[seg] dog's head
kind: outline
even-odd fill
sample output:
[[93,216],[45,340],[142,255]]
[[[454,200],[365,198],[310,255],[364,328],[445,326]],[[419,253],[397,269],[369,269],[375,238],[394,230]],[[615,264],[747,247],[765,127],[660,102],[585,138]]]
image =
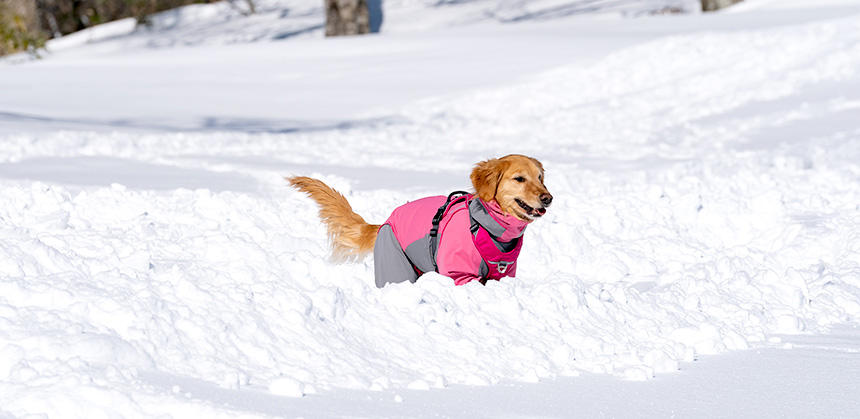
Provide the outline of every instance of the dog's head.
[[521,155],[509,155],[496,159],[492,159],[476,164],[471,174],[471,180],[478,197],[487,202],[496,200],[503,211],[525,221],[530,222],[544,215],[553,198],[544,185],[544,172],[542,164],[536,159]]

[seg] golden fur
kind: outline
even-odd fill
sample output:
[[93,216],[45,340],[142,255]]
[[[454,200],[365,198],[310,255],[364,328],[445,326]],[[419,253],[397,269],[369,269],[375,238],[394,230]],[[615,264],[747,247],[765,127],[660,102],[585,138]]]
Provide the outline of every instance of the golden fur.
[[494,200],[498,202],[503,211],[525,221],[532,221],[541,215],[530,214],[517,203],[517,198],[532,208],[544,208],[550,204],[542,201],[547,198],[551,202],[552,198],[543,182],[544,170],[542,164],[536,159],[521,155],[509,155],[501,158],[488,160],[476,164],[471,174],[471,180],[477,195],[483,200],[487,202]]
[[[521,155],[509,155],[500,158],[483,161],[475,165],[470,177],[477,196],[488,202],[493,200],[497,201],[503,211],[529,223],[542,215],[552,199],[543,182],[544,169],[541,163],[536,159]],[[286,178],[291,186],[309,195],[320,207],[320,218],[327,228],[331,242],[333,256],[337,259],[348,259],[361,257],[373,250],[379,226],[367,223],[363,218],[354,212],[344,196],[319,180],[301,176]],[[521,202],[532,209],[526,209],[516,201]]]
[[319,180],[307,177],[296,176],[286,179],[291,186],[309,195],[320,207],[319,216],[327,228],[329,237],[331,241],[333,257],[338,260],[350,259],[363,256],[373,250],[377,232],[380,226],[367,223],[363,218],[354,212],[344,196]]

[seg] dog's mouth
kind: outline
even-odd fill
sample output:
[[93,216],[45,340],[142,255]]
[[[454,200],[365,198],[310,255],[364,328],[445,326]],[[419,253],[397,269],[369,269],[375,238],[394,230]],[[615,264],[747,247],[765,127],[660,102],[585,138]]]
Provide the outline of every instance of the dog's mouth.
[[542,217],[546,212],[546,207],[535,208],[530,206],[520,199],[515,197],[515,201],[525,212],[526,216],[532,219]]

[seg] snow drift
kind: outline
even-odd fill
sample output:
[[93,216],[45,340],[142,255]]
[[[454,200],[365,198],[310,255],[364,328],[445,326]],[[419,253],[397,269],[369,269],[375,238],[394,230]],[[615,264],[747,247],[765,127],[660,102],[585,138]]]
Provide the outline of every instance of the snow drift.
[[[19,132],[4,135],[0,147],[0,327],[0,407],[13,415],[39,412],[87,417],[94,411],[121,415],[194,414],[230,416],[231,412],[164,392],[169,377],[198,379],[228,388],[265,388],[276,395],[303,396],[341,387],[360,389],[427,388],[517,380],[530,381],[591,371],[640,380],[675,371],[698,356],[763,345],[773,334],[823,330],[838,323],[857,323],[860,312],[860,134],[855,117],[860,103],[860,22],[855,16],[774,28],[673,35],[608,53],[592,62],[571,64],[511,84],[422,101],[398,109],[395,115],[330,129],[301,129],[285,133],[82,131]],[[355,210],[371,222],[384,220],[392,208],[408,200],[466,187],[472,163],[511,151],[541,158],[555,202],[547,215],[528,229],[517,278],[453,288],[449,279],[428,273],[415,284],[374,288],[371,261],[339,265],[328,263],[325,233],[312,202],[286,186],[282,176],[300,174],[320,177],[347,195]]]

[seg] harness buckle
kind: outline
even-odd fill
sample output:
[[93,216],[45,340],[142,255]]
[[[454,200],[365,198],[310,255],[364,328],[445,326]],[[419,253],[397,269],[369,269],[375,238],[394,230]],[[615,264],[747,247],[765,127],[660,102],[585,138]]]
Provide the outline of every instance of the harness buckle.
[[494,265],[498,271],[498,272],[502,274],[506,273],[508,267],[514,264],[514,262],[508,261],[498,261],[496,262],[490,261],[487,263]]

